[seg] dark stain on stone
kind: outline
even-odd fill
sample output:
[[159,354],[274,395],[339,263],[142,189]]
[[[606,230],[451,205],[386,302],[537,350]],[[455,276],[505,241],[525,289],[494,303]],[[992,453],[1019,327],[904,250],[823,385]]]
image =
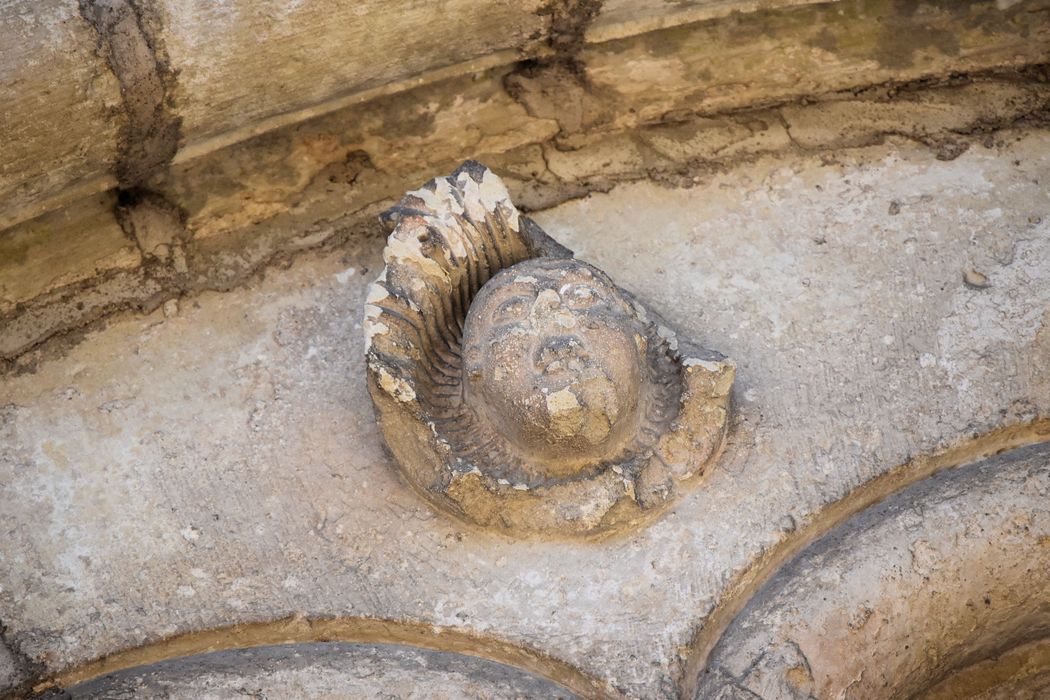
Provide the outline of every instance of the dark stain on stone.
[[176,77],[159,47],[159,21],[132,0],[79,0],[80,14],[98,33],[98,52],[104,57],[120,84],[123,101],[124,124],[120,141],[116,175],[121,188],[130,188],[142,185],[150,176],[167,168],[177,151],[181,135],[181,118],[175,113],[172,95]]
[[357,149],[348,152],[343,162],[331,169],[327,178],[328,182],[333,184],[341,182],[351,187],[366,170],[374,170],[375,166],[367,152],[363,150]]
[[830,31],[828,27],[824,26],[821,31],[809,42],[811,46],[830,52],[836,52],[838,49],[838,40],[834,33]]
[[[30,697],[35,680],[43,675],[45,671],[44,663],[32,658],[21,649],[21,645],[13,638],[9,628],[0,620],[0,646],[6,650],[11,663],[14,667],[14,673],[9,680],[17,684],[4,690],[4,697],[13,698]],[[5,421],[5,407],[0,405],[0,428]]]
[[[118,222],[126,236],[137,244],[146,262],[156,262],[157,257],[166,260],[172,248],[188,242],[189,235],[186,229],[186,214],[162,195],[144,188],[133,188],[118,191],[118,200],[115,212]],[[164,246],[165,254],[157,252],[160,245]]]
[[935,156],[937,160],[946,161],[950,161],[955,159],[962,155],[968,149],[970,144],[966,142],[962,142],[952,139],[947,139],[936,145]]
[[[683,46],[696,37],[710,31],[706,25],[687,25],[685,26],[672,27],[644,34],[634,39],[642,44],[646,53],[654,57],[661,58],[670,57],[681,54]],[[619,43],[624,46],[630,45],[625,40]]]
[[539,16],[548,18],[547,41],[549,55],[522,61],[504,78],[504,88],[511,97],[523,104],[531,115],[534,107],[528,97],[534,92],[545,92],[558,86],[573,95],[572,99],[578,100],[576,93],[591,87],[580,56],[585,44],[585,32],[600,12],[604,0],[551,0],[538,11]]
[[603,0],[553,0],[538,13],[542,16],[549,16],[549,29],[547,43],[554,54],[553,61],[575,65],[584,44],[585,31],[601,10]]
[[965,20],[972,16],[973,2],[947,2],[943,0],[894,0],[890,14],[879,18],[881,29],[877,37],[874,57],[884,68],[897,69],[911,68],[915,63],[917,53],[922,50],[932,48],[947,56],[958,56],[961,48],[957,27],[962,26]]
[[896,0],[895,4],[895,11],[899,16],[909,18],[914,17],[919,7],[919,0]]
[[950,30],[941,29],[928,25],[906,26],[887,26],[880,34],[875,52],[875,58],[884,67],[894,69],[904,69],[912,67],[915,62],[915,54],[921,49],[932,47],[947,55],[958,55],[960,49],[957,35]]
[[412,95],[402,93],[394,96],[390,109],[383,110],[380,116],[383,131],[389,136],[397,135],[418,136],[432,133],[436,128],[436,119],[437,113],[445,108],[452,100],[454,96],[442,95],[437,98],[439,105],[437,109],[429,109],[425,103],[421,102]]

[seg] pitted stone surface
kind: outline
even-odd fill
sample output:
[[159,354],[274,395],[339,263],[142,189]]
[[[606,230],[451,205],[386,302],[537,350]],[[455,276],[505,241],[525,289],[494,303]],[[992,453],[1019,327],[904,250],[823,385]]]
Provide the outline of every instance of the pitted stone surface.
[[[738,360],[735,421],[724,457],[704,489],[690,492],[663,518],[627,537],[588,543],[518,541],[470,529],[433,511],[412,492],[384,453],[365,388],[360,313],[368,282],[380,268],[380,241],[298,262],[247,288],[182,302],[177,313],[118,320],[34,374],[7,378],[0,390],[0,614],[7,640],[53,673],[127,647],[238,621],[274,619],[290,615],[386,617],[448,627],[543,650],[635,697],[673,698],[684,646],[735,577],[759,556],[852,489],[908,459],[1000,427],[1050,415],[1050,137],[1035,131],[993,150],[977,147],[946,163],[924,149],[892,145],[816,157],[771,158],[716,174],[692,189],[673,190],[642,182],[537,214],[542,226],[691,335]],[[967,269],[987,276],[987,287],[966,285]]]

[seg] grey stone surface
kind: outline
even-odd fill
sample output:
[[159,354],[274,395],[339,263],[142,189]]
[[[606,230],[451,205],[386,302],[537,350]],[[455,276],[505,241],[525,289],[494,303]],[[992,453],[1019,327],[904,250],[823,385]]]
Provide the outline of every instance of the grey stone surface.
[[578,697],[563,687],[514,668],[474,657],[395,645],[359,645],[339,643],[310,643],[232,650],[176,659],[109,675],[67,689],[74,700],[120,700],[146,697],[171,699],[276,698],[391,698],[449,700],[468,698],[480,700],[508,700],[522,698],[545,698],[564,700]]
[[[291,615],[402,620],[477,636],[479,647],[500,643],[538,649],[633,697],[673,697],[692,635],[743,571],[852,490],[912,458],[1050,414],[1050,139],[1032,131],[1012,135],[1001,148],[973,148],[952,161],[940,161],[927,149],[898,144],[812,156],[771,156],[718,173],[691,189],[670,189],[647,182],[622,186],[536,215],[541,225],[700,343],[737,359],[736,418],[722,462],[668,513],[629,535],[601,541],[518,540],[470,529],[433,511],[407,487],[382,449],[365,388],[360,322],[366,285],[380,267],[380,240],[362,240],[332,253],[307,256],[241,289],[184,300],[168,313],[115,320],[33,374],[7,377],[0,391],[0,616],[21,652],[56,673],[126,648],[239,622],[273,620]],[[967,269],[988,277],[982,289],[964,283]]]
[[27,680],[23,671],[19,668],[15,658],[5,644],[0,641],[0,690],[7,689],[11,687],[16,686]]
[[768,588],[751,601],[743,615],[734,622],[715,651],[696,698],[713,698],[727,688],[742,688],[766,699],[918,697],[950,673],[1050,633],[1050,445],[1046,443],[942,473],[899,493],[829,533],[777,575]]

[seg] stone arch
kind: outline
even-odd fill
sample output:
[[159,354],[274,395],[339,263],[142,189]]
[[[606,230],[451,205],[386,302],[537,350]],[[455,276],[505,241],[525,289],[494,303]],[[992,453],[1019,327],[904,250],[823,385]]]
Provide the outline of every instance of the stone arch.
[[513,666],[473,656],[404,645],[333,642],[308,642],[224,650],[170,659],[107,674],[67,688],[67,697],[82,699],[103,697],[115,700],[143,697],[233,697],[407,697],[471,697],[491,699],[522,697],[547,697],[567,700],[580,697],[561,684]]
[[877,698],[920,697],[956,673],[1050,635],[1050,444],[1042,443],[938,474],[899,492],[835,528],[782,569],[745,607],[714,649],[698,683],[695,698]]

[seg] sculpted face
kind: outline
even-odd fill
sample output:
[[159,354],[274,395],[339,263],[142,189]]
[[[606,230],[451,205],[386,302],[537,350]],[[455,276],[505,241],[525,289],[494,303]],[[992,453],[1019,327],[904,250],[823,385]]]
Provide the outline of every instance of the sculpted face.
[[541,461],[548,476],[565,476],[620,452],[637,426],[644,371],[646,337],[627,300],[605,274],[579,260],[545,259],[526,260],[501,271],[481,288],[467,314],[463,335],[464,397],[473,410],[527,458]]

